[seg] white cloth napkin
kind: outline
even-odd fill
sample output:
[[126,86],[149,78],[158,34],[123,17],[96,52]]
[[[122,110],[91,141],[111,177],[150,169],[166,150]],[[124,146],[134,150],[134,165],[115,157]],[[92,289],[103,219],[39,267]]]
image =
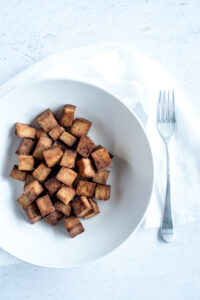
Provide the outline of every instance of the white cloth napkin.
[[[163,70],[159,64],[145,57],[135,50],[123,45],[114,43],[104,43],[100,44],[84,47],[55,54],[35,64],[12,79],[0,87],[0,96],[21,85],[37,80],[52,78],[63,78],[74,79],[88,82],[105,89],[119,98],[128,106],[133,109],[140,119],[146,129],[151,145],[154,158],[155,174],[155,183],[152,195],[151,203],[145,220],[143,224],[145,228],[159,227],[163,210],[163,205],[166,183],[165,149],[160,137],[157,132],[156,125],[156,105],[158,98],[159,91],[162,89],[174,89],[176,106],[177,129],[171,141],[170,147],[171,169],[171,194],[173,201],[173,207],[175,224],[182,224],[188,222],[193,222],[200,219],[200,202],[199,198],[200,192],[199,176],[200,158],[198,154],[200,150],[200,134],[198,130],[200,127],[200,122],[197,116],[172,78]],[[0,254],[0,265],[9,263],[8,256],[2,251]]]

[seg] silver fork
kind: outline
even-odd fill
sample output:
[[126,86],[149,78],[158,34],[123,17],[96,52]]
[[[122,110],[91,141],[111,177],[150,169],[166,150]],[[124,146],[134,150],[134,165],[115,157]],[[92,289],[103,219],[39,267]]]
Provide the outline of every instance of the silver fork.
[[170,175],[169,156],[169,152],[168,148],[169,142],[171,137],[174,132],[176,123],[175,112],[174,90],[171,94],[168,90],[168,93],[160,91],[157,109],[157,128],[159,133],[163,140],[166,147],[167,169],[167,184],[165,200],[165,204],[162,223],[160,232],[161,232],[162,239],[166,242],[170,242],[174,236],[174,231],[173,218],[171,201],[170,184]]

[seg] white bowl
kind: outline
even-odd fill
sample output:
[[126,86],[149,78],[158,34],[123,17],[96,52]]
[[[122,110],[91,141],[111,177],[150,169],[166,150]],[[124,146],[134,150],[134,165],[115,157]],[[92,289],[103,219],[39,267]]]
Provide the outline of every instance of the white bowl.
[[[152,156],[148,140],[143,128],[133,112],[128,109],[121,101],[105,91],[94,86],[80,82],[65,80],[45,80],[18,89],[8,94],[1,99],[1,108],[0,112],[1,128],[0,139],[1,143],[0,158],[1,177],[0,184],[1,195],[0,224],[0,246],[9,253],[22,260],[33,264],[48,267],[70,267],[83,264],[92,261],[105,255],[112,251],[124,242],[136,229],[143,219],[149,205],[153,182],[153,165]],[[16,122],[31,123],[38,114],[49,107],[58,117],[65,103],[77,105],[76,115],[90,120],[93,124],[89,134],[96,143],[104,145],[108,150],[114,154],[113,166],[108,184],[112,186],[110,201],[98,201],[101,212],[97,217],[82,221],[86,231],[73,239],[69,237],[62,221],[55,227],[51,227],[43,220],[33,225],[29,224],[24,213],[15,201],[23,190],[23,183],[14,180],[9,177],[9,173],[17,159],[15,153],[19,140],[15,135],[14,125]]]

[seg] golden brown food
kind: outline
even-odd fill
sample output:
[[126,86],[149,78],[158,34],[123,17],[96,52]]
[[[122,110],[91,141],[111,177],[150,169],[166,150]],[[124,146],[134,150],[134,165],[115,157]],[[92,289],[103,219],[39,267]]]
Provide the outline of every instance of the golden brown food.
[[107,168],[113,167],[112,166],[112,161],[108,152],[105,148],[100,148],[100,149],[93,151],[91,154],[92,157],[96,168],[98,171],[103,170]]
[[95,175],[95,177],[93,177],[93,182],[95,182],[101,184],[106,184],[106,182],[107,182],[110,171],[106,170],[100,170],[102,171],[98,171]]
[[82,195],[88,197],[93,197],[95,189],[96,183],[87,181],[85,180],[79,180],[76,190],[76,194],[78,195]]
[[42,129],[46,132],[48,132],[52,129],[58,125],[58,124],[53,114],[50,109],[48,109],[46,110],[36,117],[36,121],[39,126],[43,128]]
[[98,205],[96,201],[90,198],[88,200],[92,208],[92,210],[90,211],[85,215],[82,217],[85,219],[91,218],[95,216],[100,213],[100,211]]
[[23,138],[29,138],[34,139],[36,135],[36,129],[34,127],[24,124],[20,123],[16,123],[15,132],[18,137]]
[[33,181],[32,180],[29,184],[28,183],[24,189],[24,195],[29,199],[31,200],[29,201],[34,201],[43,191],[44,190],[41,184],[36,180]]
[[50,173],[51,171],[51,169],[49,168],[42,162],[33,172],[32,174],[34,178],[40,182],[44,182]]
[[21,155],[20,153],[19,158],[18,165],[18,169],[22,171],[32,171],[34,167],[34,160],[33,156],[29,155]]
[[59,137],[65,130],[62,126],[58,125],[57,126],[50,130],[49,133],[50,136],[54,141],[58,139]]
[[43,155],[46,163],[48,167],[52,167],[59,163],[63,155],[63,151],[59,148],[61,147],[53,147],[46,149],[43,151]]
[[69,233],[69,234],[72,238],[81,233],[84,232],[84,228],[80,221],[77,217],[73,216],[69,216],[71,217],[66,217],[63,221],[66,228]]
[[67,106],[66,104],[63,110],[60,121],[60,124],[65,127],[70,127],[72,125],[74,117],[75,109],[76,111],[76,106],[70,105],[68,104]]
[[41,197],[36,200],[37,205],[42,216],[46,216],[46,215],[55,211],[55,209],[53,205],[49,196],[47,195]]
[[32,139],[27,138],[23,138],[20,143],[16,151],[16,154],[29,155],[31,151],[32,150],[35,143]]
[[44,183],[44,184],[50,195],[52,195],[56,193],[62,186],[62,183],[58,181],[55,177],[53,177],[51,178]]
[[21,171],[19,170],[17,165],[14,165],[14,166],[10,174],[10,178],[11,177],[17,180],[21,181],[25,181],[27,176],[27,172],[25,171]]
[[92,212],[92,207],[90,203],[87,198],[88,197],[82,196],[78,197],[72,202],[72,207],[74,212],[77,217],[82,217],[89,213],[91,210]]
[[70,203],[66,205],[63,203],[59,201],[56,201],[54,204],[55,209],[58,211],[62,212],[64,215],[69,216],[70,216],[71,212],[71,205]]
[[72,147],[76,141],[77,140],[76,137],[75,137],[69,133],[65,131],[60,135],[59,140],[60,140],[65,144],[70,147]]
[[77,118],[73,123],[70,129],[71,134],[77,137],[83,137],[87,136],[87,135],[92,124],[91,122],[83,118]]
[[29,205],[25,208],[25,210],[26,214],[31,224],[33,224],[40,220],[42,217],[36,204],[34,203]]
[[40,137],[44,137],[48,138],[48,134],[41,128],[39,128],[38,130],[37,128],[36,134],[36,138],[39,139]]
[[57,194],[56,195],[58,199],[64,203],[66,205],[73,199],[76,193],[74,189],[70,187],[64,186],[57,192]]
[[76,151],[67,149],[68,150],[65,150],[64,154],[60,162],[60,165],[67,168],[75,168],[75,164],[77,155],[77,152]]
[[32,200],[24,194],[22,194],[17,200],[18,204],[24,209],[31,204],[34,200]]
[[33,153],[33,157],[39,160],[43,160],[43,151],[48,148],[52,146],[52,140],[50,138],[44,137],[40,137],[37,144],[35,149]]
[[103,185],[97,184],[96,188],[95,189],[95,199],[98,200],[108,200],[110,197],[110,185]]
[[62,213],[58,211],[55,211],[49,214],[44,218],[47,223],[52,226],[56,226],[57,222],[63,218],[63,214]]
[[26,177],[26,178],[24,186],[24,190],[26,186],[31,182],[35,180],[35,177],[34,179],[33,175],[28,173]]
[[77,173],[74,171],[68,168],[62,167],[58,173],[56,177],[56,179],[68,186],[70,187],[73,183],[73,182],[77,176]]
[[94,143],[90,138],[86,136],[87,137],[81,137],[78,144],[77,148],[77,152],[82,156],[86,158],[88,158],[93,149],[95,148],[95,144]]
[[61,142],[57,140],[53,143],[53,146],[58,146],[62,151],[63,149],[63,153],[66,149],[67,151],[67,146]]
[[87,158],[82,158],[77,160],[78,173],[79,175],[87,178],[91,178],[95,176],[96,173],[92,162],[91,159]]

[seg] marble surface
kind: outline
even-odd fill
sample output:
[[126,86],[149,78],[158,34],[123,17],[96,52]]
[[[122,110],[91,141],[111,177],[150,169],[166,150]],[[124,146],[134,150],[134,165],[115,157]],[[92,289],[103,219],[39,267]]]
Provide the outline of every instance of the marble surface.
[[[200,87],[199,83],[200,39],[200,2],[196,0],[187,1],[169,0],[164,1],[150,0],[83,1],[79,0],[72,1],[28,0],[1,0],[0,5],[0,84],[4,82],[25,68],[47,55],[62,50],[109,40],[122,42],[134,47],[150,57],[157,60],[166,68],[182,87],[193,107],[200,113],[200,103],[199,99]],[[200,277],[200,223],[178,226],[176,240],[171,244],[164,244],[158,239],[157,230],[143,230],[142,228],[123,245],[112,254],[86,267],[66,270],[52,270],[40,268],[23,263],[0,268],[0,299],[62,299],[66,297],[73,299],[147,299],[190,299],[195,300],[200,299],[200,291],[199,287]]]

